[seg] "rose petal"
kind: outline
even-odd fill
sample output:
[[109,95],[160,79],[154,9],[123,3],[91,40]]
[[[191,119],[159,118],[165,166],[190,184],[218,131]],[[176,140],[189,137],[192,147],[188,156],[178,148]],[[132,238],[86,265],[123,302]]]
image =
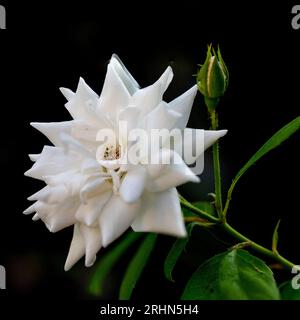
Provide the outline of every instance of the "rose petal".
[[194,85],[193,87],[172,101],[168,104],[170,109],[179,113],[182,116],[178,120],[174,126],[175,128],[184,129],[186,126],[188,122],[192,106],[198,89],[197,85]]
[[138,213],[140,209],[140,200],[132,204],[129,204],[123,201],[119,195],[113,195],[104,208],[100,216],[99,220],[102,236],[102,243],[103,247],[107,246],[127,230],[132,223]]
[[103,208],[109,200],[111,196],[112,191],[107,191],[98,196],[92,198],[88,200],[86,204],[82,203],[79,207],[76,213],[76,219],[81,222],[86,224],[88,226],[92,226],[99,217]]
[[65,105],[66,108],[74,119],[86,120],[92,123],[96,123],[96,118],[95,120],[97,102],[99,97],[86,83],[84,79],[80,78],[76,92],[72,97]]
[[186,231],[182,214],[179,200],[177,192],[175,188],[173,188],[166,191],[158,193],[146,192],[144,193],[141,205],[143,209],[133,222],[132,227],[134,231],[139,232],[153,232],[162,233],[179,237],[183,237],[186,236]]
[[141,108],[141,112],[144,116],[150,112],[162,101],[163,95],[172,80],[173,76],[173,72],[171,68],[172,67],[168,67],[162,75],[154,84],[142,89],[138,90],[132,97],[129,104],[133,106]]
[[73,121],[65,121],[63,122],[55,122],[45,123],[31,122],[30,125],[39,131],[43,134],[56,146],[62,146],[62,144],[60,136],[61,132],[69,133],[70,135]]
[[43,177],[46,176],[55,175],[65,171],[68,171],[74,168],[78,168],[78,160],[79,162],[78,156],[74,155],[75,154],[70,155],[66,155],[63,149],[59,147],[44,146],[43,150],[38,159],[33,165],[31,169],[30,169],[24,173],[27,176],[34,177],[32,178],[43,180]]
[[75,224],[74,227],[73,236],[70,247],[69,251],[64,268],[65,272],[66,271],[70,270],[73,265],[81,258],[82,258],[85,252],[85,244],[84,239],[80,232],[79,224]]
[[119,190],[120,194],[120,195],[125,202],[129,203],[133,203],[137,201],[140,197],[144,190],[145,185],[147,176],[147,172],[145,168],[142,166],[137,166],[132,170],[126,173],[124,179],[123,179]]
[[89,267],[93,265],[95,261],[97,252],[100,250],[101,246],[101,233],[99,227],[90,227],[86,226],[82,223],[80,226],[80,231],[84,240],[85,244],[85,267]]
[[152,179],[148,180],[147,189],[152,192],[160,192],[183,184],[189,182],[199,182],[200,180],[189,168],[182,159],[176,152],[164,149],[162,148],[160,158],[163,159],[169,157],[171,154],[170,160],[170,164],[151,164],[148,168],[148,172]]

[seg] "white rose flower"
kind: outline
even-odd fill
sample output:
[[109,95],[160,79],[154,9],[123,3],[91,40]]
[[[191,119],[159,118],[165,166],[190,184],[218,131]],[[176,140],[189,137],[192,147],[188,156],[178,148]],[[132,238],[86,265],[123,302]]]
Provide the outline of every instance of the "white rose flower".
[[[34,163],[32,167],[25,175],[44,181],[47,186],[27,199],[36,202],[23,212],[27,214],[35,213],[33,220],[42,220],[52,233],[72,225],[74,226],[74,232],[64,270],[68,270],[85,254],[85,266],[91,266],[95,261],[97,253],[101,247],[105,247],[120,236],[131,226],[135,232],[157,232],[181,237],[185,236],[186,232],[178,195],[175,187],[189,181],[198,182],[199,178],[192,172],[176,151],[163,148],[159,149],[159,156],[163,157],[168,150],[176,163],[158,165],[139,163],[123,165],[122,161],[126,153],[126,142],[124,136],[114,145],[105,143],[101,145],[96,138],[100,129],[108,128],[117,132],[119,121],[126,121],[129,130],[140,127],[148,132],[152,129],[171,129],[176,128],[183,130],[186,126],[197,89],[196,85],[170,103],[162,101],[163,95],[173,77],[172,69],[168,67],[161,77],[152,85],[142,89],[115,54],[108,65],[106,77],[100,98],[81,78],[75,93],[68,89],[60,88],[68,101],[65,106],[74,120],[69,121],[46,123],[31,123],[32,126],[41,132],[52,142],[54,146],[45,146],[40,154],[29,156]],[[226,134],[226,130],[204,132],[204,149],[208,148],[219,138]]]

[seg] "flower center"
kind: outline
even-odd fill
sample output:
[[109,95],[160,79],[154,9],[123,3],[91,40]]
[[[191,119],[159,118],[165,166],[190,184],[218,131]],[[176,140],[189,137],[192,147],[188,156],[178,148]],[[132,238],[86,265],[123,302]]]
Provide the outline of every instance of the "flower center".
[[111,145],[107,145],[104,151],[104,154],[103,159],[106,160],[116,160],[120,158],[121,154],[121,146],[119,145],[115,146]]

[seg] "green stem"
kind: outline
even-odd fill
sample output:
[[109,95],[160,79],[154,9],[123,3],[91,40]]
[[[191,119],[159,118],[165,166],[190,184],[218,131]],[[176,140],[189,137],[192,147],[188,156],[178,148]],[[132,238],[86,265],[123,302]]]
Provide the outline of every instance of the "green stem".
[[[238,240],[241,247],[248,246],[262,255],[272,259],[278,262],[288,269],[292,269],[296,265],[291,262],[285,258],[280,255],[276,250],[273,251],[251,240],[239,232],[226,222],[226,214],[228,210],[233,190],[240,176],[236,177],[229,188],[224,209],[223,211],[222,201],[220,163],[219,156],[219,146],[218,141],[213,145],[213,157],[214,173],[215,195],[216,196],[215,203],[216,209],[219,217],[215,217],[208,213],[194,206],[188,201],[180,195],[180,201],[183,206],[191,211],[195,213],[201,218],[205,220],[214,224],[218,224],[221,228],[223,230],[233,237]],[[211,124],[212,130],[217,130],[218,126],[218,117],[216,111],[212,108],[207,107],[211,118]],[[186,221],[197,221],[197,218],[191,217],[187,217]]]
[[200,217],[210,222],[216,223],[220,223],[220,219],[211,215],[208,213],[194,206],[188,201],[180,195],[180,201],[182,205],[183,206],[191,211],[195,213]]
[[[215,203],[216,209],[220,218],[223,218],[223,213],[222,215],[223,210],[222,206],[222,202],[221,181],[220,165],[219,154],[219,146],[218,141],[214,143],[213,148],[213,159],[214,175],[215,193],[216,197],[216,201]],[[218,126],[218,118],[217,114],[215,110],[214,110],[210,112],[211,120],[211,124],[212,130],[217,130]]]
[[217,218],[206,212],[194,206],[188,201],[181,196],[180,195],[180,200],[182,205],[198,215],[200,217],[208,221],[219,225],[221,228],[223,230],[230,235],[241,242],[247,243],[249,247],[256,251],[262,255],[270,258],[282,264],[285,268],[292,269],[295,265],[295,264],[286,259],[276,252],[274,252],[260,245],[243,235],[226,222],[219,218]]
[[232,227],[226,222],[227,223],[222,224],[222,228],[229,234],[238,240],[242,242],[246,242],[249,243],[249,247],[263,255],[273,259],[274,260],[280,263],[287,268],[291,269],[296,265],[291,262],[277,253],[270,250],[260,245],[243,235]]
[[238,180],[234,180],[231,185],[228,191],[225,205],[223,212],[223,217],[226,217],[230,202],[231,201],[232,193],[236,184]]

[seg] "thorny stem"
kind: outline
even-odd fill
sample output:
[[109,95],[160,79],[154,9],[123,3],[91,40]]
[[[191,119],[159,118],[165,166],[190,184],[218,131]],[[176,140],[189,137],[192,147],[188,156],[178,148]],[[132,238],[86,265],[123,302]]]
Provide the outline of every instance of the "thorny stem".
[[[219,147],[218,140],[213,146],[213,157],[214,177],[215,191],[216,199],[215,204],[216,208],[219,218],[223,218],[225,216],[221,213],[223,212],[222,203],[221,181],[220,165],[219,154]],[[218,126],[218,116],[215,110],[214,110],[210,112],[212,130],[217,130]]]
[[[215,206],[218,214],[218,218],[196,207],[180,195],[179,194],[181,205],[184,207],[197,214],[199,218],[199,222],[203,219],[212,225],[217,225],[227,233],[239,241],[239,243],[233,247],[236,248],[240,248],[248,246],[262,255],[272,259],[279,263],[286,268],[291,269],[296,265],[279,254],[277,250],[270,250],[248,238],[232,227],[226,220],[226,216],[231,198],[232,193],[238,179],[235,179],[228,190],[225,206],[223,211],[221,187],[221,175],[219,155],[219,146],[218,141],[213,145],[213,159],[214,173],[215,195]],[[211,120],[211,126],[212,130],[217,130],[218,126],[218,116],[215,110],[211,110],[208,108]],[[194,221],[198,221],[196,217],[185,217],[186,222]]]
[[195,213],[200,217],[203,219],[207,220],[207,221],[215,223],[219,223],[219,219],[200,209],[193,205],[188,201],[180,195],[180,201],[182,205],[191,211]]
[[[247,245],[264,256],[271,258],[281,264],[288,269],[291,269],[296,265],[283,257],[279,254],[268,249],[251,240],[239,232],[235,229],[229,224],[221,218],[217,218],[206,212],[194,206],[181,196],[180,195],[180,200],[182,205],[198,215],[199,217],[215,224],[218,224],[221,228],[223,230],[232,236],[236,239],[244,243],[247,243]],[[191,220],[187,216],[186,221]]]
[[295,264],[286,259],[280,255],[276,252],[274,252],[264,247],[249,239],[245,236],[232,227],[226,222],[222,224],[223,231],[224,230],[229,234],[235,238],[242,242],[248,243],[251,248],[265,256],[266,256],[273,259],[289,269],[293,268]]
[[232,195],[233,190],[236,184],[237,180],[234,180],[231,185],[228,191],[225,205],[223,212],[223,215],[225,218],[228,210]]

